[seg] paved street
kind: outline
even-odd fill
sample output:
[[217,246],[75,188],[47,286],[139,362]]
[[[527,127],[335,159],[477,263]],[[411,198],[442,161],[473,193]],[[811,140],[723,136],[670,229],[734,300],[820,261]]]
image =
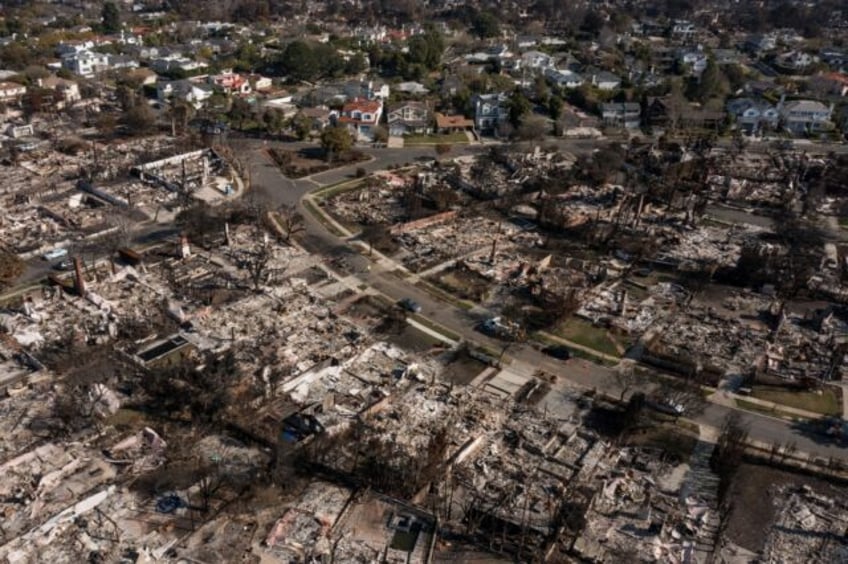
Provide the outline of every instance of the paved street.
[[[474,329],[484,314],[458,308],[437,299],[427,292],[407,281],[380,262],[375,264],[346,241],[333,235],[309,213],[304,210],[307,228],[301,243],[310,251],[331,258],[344,257],[349,272],[371,287],[394,300],[409,297],[422,305],[422,314],[466,339],[486,346],[492,350],[500,352],[504,346],[503,342],[489,338]],[[719,428],[730,413],[738,413],[749,427],[751,438],[765,443],[794,444],[797,449],[824,458],[836,457],[848,460],[848,449],[836,445],[829,439],[801,425],[770,417],[711,404],[700,414],[693,417],[699,423]],[[253,185],[260,190],[259,195],[278,205],[300,203],[301,198],[311,190],[349,178],[356,166],[324,173],[311,178],[294,181],[284,177],[263,151],[255,150],[250,152],[250,168]],[[614,396],[619,394],[613,375],[613,369],[579,359],[563,362],[543,355],[528,344],[508,346],[506,354],[517,362],[529,364],[552,373],[577,387],[595,389]],[[393,164],[410,162],[419,156],[433,156],[430,148],[411,148],[396,150],[371,150],[376,159],[365,166],[370,173]],[[578,151],[592,150],[582,141],[574,147]],[[471,146],[463,149],[469,152],[481,150],[481,146]]]

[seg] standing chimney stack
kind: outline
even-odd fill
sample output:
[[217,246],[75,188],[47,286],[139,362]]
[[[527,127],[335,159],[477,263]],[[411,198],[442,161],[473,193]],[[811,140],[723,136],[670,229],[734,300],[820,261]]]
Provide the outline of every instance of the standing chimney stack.
[[188,236],[182,235],[180,239],[180,257],[183,259],[189,258],[191,255],[191,251],[189,243]]
[[86,293],[85,284],[85,280],[83,275],[82,266],[82,260],[78,257],[74,257],[73,262],[74,262],[75,280],[75,290],[79,296],[84,297]]

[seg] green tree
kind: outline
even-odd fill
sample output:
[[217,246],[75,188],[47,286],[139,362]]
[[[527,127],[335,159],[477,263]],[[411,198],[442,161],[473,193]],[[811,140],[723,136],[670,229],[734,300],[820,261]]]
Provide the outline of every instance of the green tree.
[[274,135],[279,134],[285,126],[286,120],[284,113],[282,111],[274,109],[267,109],[262,116],[262,121],[267,133]]
[[714,59],[710,57],[706,67],[697,81],[693,83],[690,98],[703,103],[711,99],[722,95],[725,91],[726,81]]
[[296,137],[301,141],[306,139],[312,131],[312,121],[307,116],[302,113],[298,113],[291,119],[290,126]]
[[121,28],[120,13],[116,4],[112,1],[108,1],[103,4],[101,12],[102,24],[103,30],[105,33],[112,34],[120,32]]
[[249,102],[242,98],[235,98],[232,102],[228,115],[231,123],[235,125],[239,129],[243,129],[245,124],[253,115],[253,109]]
[[513,128],[517,128],[520,126],[523,116],[531,111],[531,105],[529,101],[520,90],[516,88],[511,95],[508,102],[509,121]]
[[320,139],[327,161],[331,162],[335,156],[348,150],[353,146],[353,139],[349,131],[344,127],[327,127],[322,133]]
[[319,76],[320,70],[320,66],[312,47],[309,43],[301,40],[297,40],[288,44],[278,60],[278,64],[283,72],[288,75],[290,79],[298,81],[308,80],[312,80]]
[[548,112],[552,120],[557,121],[561,117],[564,105],[563,101],[560,97],[555,95],[551,95],[548,100],[547,106]]
[[488,38],[495,37],[500,35],[500,26],[497,17],[489,12],[479,12],[474,18],[472,22],[472,30],[481,38]]
[[144,135],[150,133],[155,128],[156,122],[156,116],[145,98],[137,94],[130,93],[124,104],[124,111],[120,121],[133,135]]

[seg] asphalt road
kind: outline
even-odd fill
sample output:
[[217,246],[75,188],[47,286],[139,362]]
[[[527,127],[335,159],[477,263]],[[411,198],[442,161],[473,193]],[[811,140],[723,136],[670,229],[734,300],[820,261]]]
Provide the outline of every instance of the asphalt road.
[[[166,225],[154,224],[139,227],[133,231],[130,237],[130,246],[141,246],[162,241],[175,236],[179,232],[175,227]],[[26,285],[46,278],[50,273],[58,272],[57,265],[67,258],[53,261],[47,261],[40,257],[35,257],[27,261],[25,273],[17,281],[17,285]],[[95,242],[86,247],[85,245],[75,248],[75,253],[81,256],[85,260],[91,260],[90,257],[101,254]]]
[[[488,346],[492,350],[501,351],[506,343],[486,337],[473,328],[487,313],[461,309],[445,303],[413,284],[375,264],[346,241],[333,235],[309,213],[303,210],[307,228],[300,241],[311,252],[322,255],[331,260],[344,258],[345,270],[394,300],[409,297],[422,306],[422,314],[466,339]],[[711,404],[701,414],[691,416],[695,421],[718,428],[730,414],[737,413],[748,427],[750,438],[767,443],[794,444],[797,449],[820,457],[848,459],[848,448],[836,444],[816,430],[797,424],[792,424],[780,419]],[[300,204],[302,197],[311,190],[350,178],[357,165],[320,174],[308,179],[292,180],[285,178],[259,146],[248,153],[252,184],[259,196],[274,204]],[[508,356],[545,370],[578,387],[596,389],[615,396],[619,394],[612,369],[579,359],[563,362],[544,355],[528,344],[509,346],[505,351]],[[434,155],[430,148],[368,150],[375,158],[364,167],[370,172],[413,161],[418,157]],[[568,149],[574,152],[591,151],[590,145],[581,142]],[[463,153],[484,150],[479,146],[464,147]]]

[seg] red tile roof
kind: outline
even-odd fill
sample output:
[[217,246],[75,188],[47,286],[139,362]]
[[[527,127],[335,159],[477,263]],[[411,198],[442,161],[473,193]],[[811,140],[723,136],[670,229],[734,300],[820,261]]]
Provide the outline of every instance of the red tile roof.
[[357,111],[365,113],[375,113],[381,110],[382,105],[380,101],[356,98],[345,104],[342,111],[344,114],[348,114]]

